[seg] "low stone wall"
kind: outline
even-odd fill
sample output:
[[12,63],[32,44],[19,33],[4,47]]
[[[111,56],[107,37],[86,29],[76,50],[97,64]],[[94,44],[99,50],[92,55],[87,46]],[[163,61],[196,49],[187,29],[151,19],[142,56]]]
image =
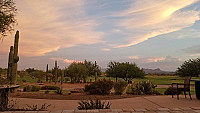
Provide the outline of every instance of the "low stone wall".
[[4,88],[5,89],[0,89],[0,111],[3,111],[7,109],[8,101],[8,89]]
[[8,94],[9,90],[13,90],[20,87],[18,86],[20,85],[4,85],[0,86],[0,111],[2,111],[7,110],[8,100]]

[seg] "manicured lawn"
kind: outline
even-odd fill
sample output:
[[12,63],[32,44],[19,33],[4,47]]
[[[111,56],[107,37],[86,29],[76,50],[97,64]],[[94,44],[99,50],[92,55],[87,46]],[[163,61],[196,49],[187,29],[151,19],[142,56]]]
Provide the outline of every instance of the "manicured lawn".
[[[137,78],[133,79],[133,82],[137,82],[147,80],[151,81],[153,84],[160,85],[168,85],[175,82],[176,83],[183,83],[184,79],[183,81],[184,77],[174,76],[158,76],[148,75],[143,79]],[[26,76],[22,79],[23,78],[18,78],[18,82],[22,82],[22,80],[26,80],[26,82],[28,82],[32,83],[37,82],[38,79],[34,78],[33,80],[30,76]],[[109,79],[115,81],[115,78],[113,77],[100,76],[100,77],[97,78],[100,79]],[[93,82],[96,79],[93,77],[88,77],[87,80],[89,82],[91,78]],[[194,77],[191,78],[194,79],[198,79],[200,78]],[[122,78],[118,78],[118,80],[123,80]],[[44,82],[45,82],[45,79],[41,80]],[[191,82],[191,84],[194,84],[194,82]]]

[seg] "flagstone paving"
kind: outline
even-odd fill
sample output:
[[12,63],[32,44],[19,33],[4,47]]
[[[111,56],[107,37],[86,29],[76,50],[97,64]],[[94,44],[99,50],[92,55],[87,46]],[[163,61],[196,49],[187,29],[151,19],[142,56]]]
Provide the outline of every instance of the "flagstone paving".
[[135,108],[131,109],[105,109],[97,110],[99,109],[91,110],[64,110],[48,111],[10,111],[0,112],[3,113],[200,113],[200,107],[191,107],[187,109],[177,108],[158,108],[154,110],[142,109],[133,109]]
[[200,113],[200,100],[197,100],[193,94],[192,98],[194,98],[191,100],[188,98],[185,99],[184,96],[180,96],[180,99],[178,100],[175,98],[171,98],[171,96],[165,96],[161,95],[163,96],[142,96],[133,98],[129,98],[112,100],[105,100],[108,101],[113,105],[111,105],[111,109],[89,110],[78,110],[77,108],[79,100],[54,100],[38,99],[18,98],[17,97],[18,102],[18,106],[24,107],[27,105],[25,104],[32,105],[36,105],[40,106],[44,104],[44,103],[53,105],[49,108],[49,111],[6,111],[2,113]]

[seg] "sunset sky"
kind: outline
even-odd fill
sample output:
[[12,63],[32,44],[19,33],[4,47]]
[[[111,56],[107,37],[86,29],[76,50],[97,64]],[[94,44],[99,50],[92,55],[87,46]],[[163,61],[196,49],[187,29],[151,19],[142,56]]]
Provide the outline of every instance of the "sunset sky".
[[[18,24],[15,28],[15,30],[20,30],[19,53],[20,60],[18,64],[20,69],[25,69],[30,67],[45,70],[47,64],[49,64],[51,69],[54,65],[54,61],[57,60],[60,68],[66,67],[74,61],[80,61],[89,60],[94,62],[96,60],[98,64],[102,68],[106,68],[109,61],[134,62],[141,68],[148,68],[152,69],[159,68],[166,71],[174,71],[186,60],[192,58],[196,58],[200,56],[200,0],[15,0],[18,11],[16,19]],[[6,68],[7,66],[9,48],[13,44],[15,32],[11,32],[0,44],[0,67]]]

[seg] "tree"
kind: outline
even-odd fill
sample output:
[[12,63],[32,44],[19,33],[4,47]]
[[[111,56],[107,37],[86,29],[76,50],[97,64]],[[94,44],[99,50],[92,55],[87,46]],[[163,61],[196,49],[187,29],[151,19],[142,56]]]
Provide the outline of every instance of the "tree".
[[198,77],[200,73],[200,58],[195,58],[197,59],[190,59],[186,61],[179,67],[177,69],[176,73],[180,76],[187,76]]
[[2,69],[0,66],[0,78],[1,80]]
[[44,72],[41,70],[36,70],[32,72],[29,74],[33,77],[31,78],[37,78],[38,80],[38,82],[42,82],[42,78],[43,80],[46,76],[46,72]]
[[17,11],[15,4],[13,0],[0,0],[0,30],[1,34],[0,35],[0,39],[2,39],[5,35],[6,37],[6,32],[14,30],[13,29],[14,24],[15,26],[16,20],[15,18]]
[[[88,76],[95,76],[95,64],[93,62],[85,60],[84,63],[88,70]],[[101,74],[100,66],[98,65],[96,65],[97,76],[100,76]]]
[[33,68],[29,68],[25,70],[29,75],[31,72],[37,71]]
[[86,66],[82,63],[77,63],[73,62],[75,63],[70,64],[67,70],[68,72],[67,73],[70,78],[71,78],[71,82],[79,82],[80,80],[84,80],[82,81],[86,82],[86,78],[88,77],[88,72],[89,72]]
[[141,69],[134,63],[124,62],[126,63],[114,62],[109,62],[108,67],[106,71],[107,76],[114,77],[116,78],[116,82],[118,77],[121,78],[122,78],[126,81],[131,80],[134,78],[143,78],[145,74],[143,70]]

